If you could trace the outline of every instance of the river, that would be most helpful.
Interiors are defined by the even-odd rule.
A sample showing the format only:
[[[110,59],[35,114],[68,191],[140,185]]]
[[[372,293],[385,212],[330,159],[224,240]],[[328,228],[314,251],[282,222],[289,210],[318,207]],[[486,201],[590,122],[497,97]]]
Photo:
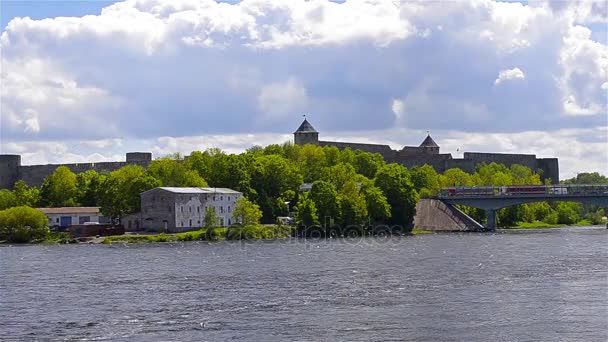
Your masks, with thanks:
[[[608,230],[595,228],[565,228],[544,230],[520,230],[487,234],[477,233],[422,235],[384,239],[364,238],[360,239],[300,240],[247,243],[204,243],[89,245],[37,245],[0,247],[0,340],[224,341],[497,341],[608,341]]]

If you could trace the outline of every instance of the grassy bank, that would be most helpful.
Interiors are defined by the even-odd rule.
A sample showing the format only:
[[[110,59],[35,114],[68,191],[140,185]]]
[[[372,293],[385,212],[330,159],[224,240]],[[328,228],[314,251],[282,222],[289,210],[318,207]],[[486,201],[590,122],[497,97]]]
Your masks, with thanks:
[[[591,221],[587,220],[582,220],[578,222],[573,224],[553,224],[540,221],[528,222],[518,222],[516,226],[512,227],[506,227],[506,229],[533,229],[554,228],[559,228],[571,226],[582,226],[580,227],[588,226],[592,226],[594,225]],[[605,226],[605,223],[600,224]]]
[[[210,230],[202,229],[195,231],[171,234],[166,234],[162,233],[158,234],[140,235],[129,234],[105,237],[102,243],[108,244],[115,243],[148,243],[171,242],[198,241],[213,241],[236,240],[268,240],[288,238],[292,236],[293,228],[285,226],[269,225],[252,225],[252,226],[221,228],[217,228]]]
[[[419,228],[414,228],[413,230],[412,228],[411,234],[416,235],[432,234],[436,233],[430,230],[427,230]]]

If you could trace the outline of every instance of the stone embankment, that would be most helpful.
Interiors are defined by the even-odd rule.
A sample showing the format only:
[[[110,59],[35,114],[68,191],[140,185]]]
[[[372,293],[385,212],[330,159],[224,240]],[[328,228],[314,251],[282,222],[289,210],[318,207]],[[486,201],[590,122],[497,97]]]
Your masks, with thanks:
[[[416,214],[413,225],[417,228],[434,231],[471,231],[469,232],[485,231],[484,227],[480,224],[454,206],[435,199],[422,199],[417,203],[416,210]]]

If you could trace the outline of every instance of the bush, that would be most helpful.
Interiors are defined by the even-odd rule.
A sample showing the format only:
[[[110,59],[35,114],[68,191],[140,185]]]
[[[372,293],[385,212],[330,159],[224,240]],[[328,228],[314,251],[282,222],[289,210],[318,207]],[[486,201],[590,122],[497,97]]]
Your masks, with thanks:
[[[0,211],[0,240],[5,240],[9,242],[20,243],[26,243],[32,241],[45,239],[50,232],[47,225],[47,217],[40,211],[30,207],[24,206],[20,206]]]

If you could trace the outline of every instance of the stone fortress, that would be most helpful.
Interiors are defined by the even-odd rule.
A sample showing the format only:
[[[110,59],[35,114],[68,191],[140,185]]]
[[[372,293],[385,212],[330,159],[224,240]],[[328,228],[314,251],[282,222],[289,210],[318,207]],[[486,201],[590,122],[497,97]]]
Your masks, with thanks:
[[[559,167],[557,158],[536,158],[536,155],[528,154],[510,154],[496,153],[464,152],[463,158],[453,158],[450,153],[440,153],[440,148],[429,134],[419,146],[405,146],[400,150],[392,150],[389,145],[343,142],[323,141],[319,140],[319,134],[305,118],[301,125],[294,133],[294,143],[298,145],[313,144],[321,146],[334,146],[342,150],[346,148],[381,154],[387,163],[398,163],[410,168],[427,164],[431,166],[440,173],[452,168],[458,168],[469,173],[473,173],[476,166],[482,163],[488,164],[494,162],[503,164],[509,167],[514,164],[518,164],[528,167],[534,172],[541,170],[543,179],[549,179],[552,184],[559,184]]]
[[[127,165],[140,165],[146,168],[152,159],[152,154],[148,152],[131,152],[126,154],[126,161],[116,162],[83,163],[69,164],[28,165],[21,165],[21,155],[0,154],[0,189],[12,189],[14,185],[17,181],[22,180],[30,186],[41,186],[45,178],[50,175],[60,166],[66,166],[75,173],[81,173],[90,170],[94,170],[100,173],[115,171]]]
[[[448,153],[440,153],[440,148],[430,136],[426,137],[420,146],[405,146],[400,150],[392,150],[388,145],[342,142],[320,141],[319,134],[305,118],[301,125],[294,133],[294,143],[298,145],[313,144],[321,146],[334,146],[340,149],[346,148],[381,154],[387,162],[399,163],[409,168],[426,164],[434,167],[436,171],[441,173],[450,168],[459,168],[466,172],[471,173],[475,171],[475,166],[484,163],[496,162],[509,166],[516,164],[524,165],[534,171],[542,170],[543,178],[551,180],[551,184],[557,184],[559,180],[558,158],[538,158],[534,155],[526,154],[513,154],[464,152],[464,158],[454,158]],[[148,152],[131,152],[126,154],[126,161],[116,162],[34,165],[21,165],[21,155],[5,154],[0,155],[0,189],[12,189],[17,181],[22,180],[30,186],[40,186],[46,177],[52,174],[56,168],[62,165],[77,173],[93,170],[101,173],[114,171],[128,165],[139,165],[147,168],[152,159],[152,154]]]

